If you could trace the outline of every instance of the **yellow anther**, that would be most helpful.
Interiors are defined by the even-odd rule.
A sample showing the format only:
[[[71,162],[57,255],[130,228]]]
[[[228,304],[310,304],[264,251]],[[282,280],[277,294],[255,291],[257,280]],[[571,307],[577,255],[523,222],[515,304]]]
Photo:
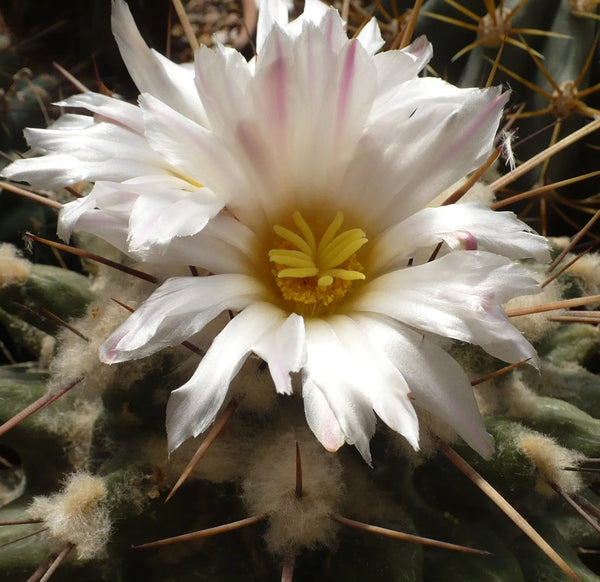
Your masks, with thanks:
[[[365,279],[360,263],[356,259],[356,253],[368,241],[364,232],[359,227],[338,233],[344,221],[343,213],[337,212],[333,220],[325,229],[318,242],[312,228],[299,211],[295,211],[291,217],[300,234],[279,225],[274,226],[274,231],[281,239],[281,247],[270,250],[268,254],[270,262],[274,265],[273,274],[285,300],[293,302],[296,309],[303,314],[315,314],[345,296],[353,281]]]
[[[319,277],[317,283],[319,287],[326,287],[332,285],[334,281],[334,279],[332,275],[328,274],[329,275],[324,275]]]

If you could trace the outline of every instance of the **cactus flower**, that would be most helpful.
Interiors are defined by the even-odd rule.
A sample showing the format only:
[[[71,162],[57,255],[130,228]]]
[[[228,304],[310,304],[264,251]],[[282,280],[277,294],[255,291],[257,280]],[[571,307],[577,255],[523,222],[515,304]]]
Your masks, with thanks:
[[[418,409],[426,410],[451,426],[476,450],[487,457],[493,450],[465,371],[441,346],[440,337],[470,342],[503,361],[537,360],[534,349],[510,323],[501,305],[515,296],[538,293],[538,285],[514,259],[547,257],[546,242],[509,212],[499,213],[473,202],[430,208],[431,200],[483,163],[490,154],[506,97],[499,88],[462,90],[439,79],[418,77],[433,53],[423,37],[405,49],[378,52],[383,43],[376,21],[371,20],[355,39],[348,39],[339,12],[315,0],[308,0],[303,14],[291,23],[280,2],[264,2],[259,17],[256,57],[248,63],[237,51],[222,46],[197,50],[193,67],[174,64],[146,47],[124,2],[113,2],[113,29],[123,57],[141,93],[137,106],[91,92],[62,101],[63,106],[87,108],[94,116],[67,114],[48,130],[28,130],[29,145],[45,156],[14,162],[3,174],[12,178],[56,186],[83,179],[96,182],[91,194],[63,207],[58,232],[65,238],[76,228],[101,236],[134,258],[167,267],[204,268],[208,275],[168,277],[104,344],[100,356],[108,364],[143,357],[195,335],[225,310],[235,315],[216,336],[191,378],[171,395],[166,412],[170,450],[207,429],[223,405],[232,380],[251,352],[266,360],[277,392],[285,395],[301,389],[308,425],[325,448],[332,451],[347,443],[355,445],[367,462],[377,417],[419,448]]]

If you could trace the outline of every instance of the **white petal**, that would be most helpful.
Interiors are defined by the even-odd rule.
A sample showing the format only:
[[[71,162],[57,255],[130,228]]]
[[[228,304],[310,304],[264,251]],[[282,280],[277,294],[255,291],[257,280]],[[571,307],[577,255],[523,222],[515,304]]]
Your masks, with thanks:
[[[458,89],[437,79],[420,78],[405,84],[390,105],[374,109],[357,151],[356,164],[351,164],[342,186],[348,197],[348,205],[355,208],[380,229],[396,224],[427,205],[434,197],[483,163],[491,151],[495,134],[507,96],[495,88],[486,90]]]
[[[277,392],[283,394],[291,394],[293,390],[290,373],[298,373],[306,361],[306,345],[304,323],[303,318],[293,312],[289,317],[286,318],[278,325],[270,332],[265,334],[261,340],[255,345],[254,352],[268,363],[269,369]]]
[[[103,362],[114,363],[144,357],[166,347],[175,345],[195,334],[226,309],[241,310],[264,295],[264,290],[261,284],[256,280],[244,275],[215,275],[206,277],[178,277],[167,280],[117,329],[101,347],[100,356]]]
[[[270,331],[281,319],[282,311],[267,304],[259,303],[252,305],[234,317],[215,339],[191,379],[181,387],[172,393],[167,406],[167,427],[169,451],[176,449],[183,441],[204,431],[213,421],[226,396],[230,383],[256,345],[260,343],[262,336]]]
[[[127,221],[120,215],[115,215],[97,210],[90,210],[81,215],[77,223],[78,229],[100,237],[124,253],[126,253],[128,231],[127,226]]]
[[[251,78],[251,74],[248,64],[242,55],[236,50],[219,45],[214,51],[203,45],[195,54],[195,82],[198,93],[205,108],[212,130],[218,134],[229,132],[236,121],[249,115],[248,108],[248,101],[245,97],[247,85]]]
[[[142,94],[139,99],[145,122],[145,134],[152,148],[167,160],[171,164],[195,181],[208,187],[219,195],[225,203],[230,199],[235,198],[234,193],[238,191],[237,186],[243,183],[236,175],[236,163],[228,151],[214,134],[166,105],[149,94]]]
[[[127,193],[115,188],[104,182],[98,182],[90,193],[86,196],[63,205],[59,215],[57,233],[61,239],[68,241],[73,231],[81,227],[80,222],[83,216],[97,214],[96,218],[102,220],[100,216],[104,216],[110,221],[115,220],[127,227],[130,212],[137,195],[133,193]],[[104,238],[102,232],[86,231]]]
[[[39,153],[49,154],[43,157],[18,160],[3,170],[3,175],[14,180],[27,181],[33,185],[45,188],[57,188],[83,180],[94,181],[103,179],[107,180],[122,181],[139,175],[165,173],[164,163],[148,145],[143,137],[121,126],[103,122],[95,123],[92,117],[68,114],[63,116],[48,129],[26,129],[24,133],[29,145]]]
[[[149,49],[139,32],[127,4],[122,0],[113,0],[111,21],[113,33],[117,42],[122,57],[128,70],[140,93],[148,92],[165,103],[197,122],[202,124],[206,124],[202,104],[196,93],[193,80],[193,71],[171,62],[157,53]]]
[[[420,208],[430,201],[434,191],[439,193],[483,163],[490,153],[504,105],[508,99],[508,94],[502,94],[499,87],[485,90],[464,90],[460,106],[456,111],[448,115],[435,127],[429,137],[432,141],[419,159],[413,158],[415,165],[409,179],[404,182],[400,196],[410,193],[410,201],[399,197],[392,198],[388,206],[389,210],[396,207],[402,202],[402,213],[406,216]],[[414,117],[418,120],[424,121],[417,110]],[[433,112],[429,107],[424,107],[428,116]],[[436,146],[430,147],[434,139]],[[394,215],[398,216],[401,212],[396,211]]]
[[[152,253],[149,257],[148,261],[166,268],[170,265],[188,265],[202,268],[217,275],[222,274],[241,274],[254,276],[256,272],[255,266],[248,258],[246,254],[225,241],[222,237],[209,236],[203,231],[191,237],[178,237],[171,240],[167,248],[158,253]]]
[[[417,64],[419,69],[419,72],[424,69],[433,56],[433,48],[425,36],[419,36],[407,47],[400,51],[411,56]]]
[[[311,22],[317,24],[321,23],[329,13],[333,12],[330,7],[320,0],[305,0],[303,13],[301,15],[298,20],[305,22]],[[335,14],[340,18],[340,22],[343,23],[336,9]]]
[[[280,0],[261,0],[259,4],[259,10],[257,26],[256,41],[256,52],[260,55],[266,39],[275,25],[283,28],[288,22],[288,8],[287,3]]]
[[[171,61],[161,54],[153,49],[150,49],[152,53],[161,64],[169,77],[173,86],[178,88],[182,96],[183,103],[178,99],[173,102],[166,101],[166,103],[199,124],[210,129],[210,124],[206,115],[203,104],[197,93],[194,80],[195,74],[193,63],[187,63],[177,64]]]
[[[140,259],[152,261],[156,254],[164,254],[173,238],[193,235],[200,231],[214,215],[222,209],[222,205],[208,189],[192,189],[190,184],[174,176],[160,175],[156,176],[141,176],[123,183],[105,182],[98,182],[88,196],[65,205],[61,211],[57,234],[67,241],[75,228],[83,229],[80,219],[89,213],[102,214],[112,217],[118,216],[129,225],[128,246],[123,251]],[[95,232],[98,236],[105,238],[102,232]]]
[[[345,33],[345,25],[338,11],[319,0],[305,0],[303,13],[297,18],[289,23],[285,28],[285,33],[291,38],[297,38],[308,30],[307,23],[328,31],[328,39],[336,39],[335,46],[339,48],[343,43],[347,42],[347,37]]]
[[[330,452],[336,452],[345,442],[345,435],[335,415],[322,391],[309,377],[303,382],[303,395],[305,414],[309,427],[326,450]]]
[[[256,234],[256,233],[234,217],[225,213],[222,213],[212,219],[203,231],[206,236],[216,238],[233,247],[249,259],[256,262],[261,262],[261,253],[264,252],[264,244]]]
[[[364,260],[374,274],[386,269],[398,268],[405,265],[407,260],[420,248],[427,247],[433,249],[438,242],[444,241],[452,248],[460,248],[465,232],[474,238],[478,249],[496,253],[512,259],[533,258],[541,262],[549,261],[548,243],[545,238],[536,234],[511,212],[495,212],[479,201],[434,208],[425,208],[389,229],[369,245],[369,258]]]
[[[238,220],[227,214],[221,213],[213,218],[206,226],[201,233],[191,237],[180,237],[173,239],[161,257],[152,256],[152,262],[192,265],[203,268],[215,274],[235,273],[246,274],[256,274],[256,263],[261,261],[264,250],[263,246],[255,233]]]
[[[254,117],[238,127],[239,158],[258,196],[262,196],[262,204],[274,218],[288,207],[296,203],[292,196],[304,205],[310,206],[324,195],[345,197],[343,190],[338,188],[340,176],[347,167],[361,133],[376,93],[376,71],[367,54],[357,41],[346,41],[337,52],[330,47],[326,32],[308,24],[301,36],[293,42],[283,33],[275,29],[266,43],[253,80],[250,86]]]
[[[84,93],[72,96],[55,104],[61,107],[77,107],[84,108],[100,116],[101,120],[118,124],[135,132],[141,135],[143,132],[143,119],[141,111],[138,106],[102,94],[91,92]]]
[[[510,323],[501,306],[510,298],[522,295],[539,293],[539,286],[528,274],[526,269],[500,256],[480,251],[457,251],[425,264],[396,271],[383,275],[371,281],[357,294],[348,308],[359,311],[368,311],[386,315],[416,328],[479,345],[490,354],[505,361],[514,362],[530,358],[535,366],[537,359],[535,350]]]
[[[82,181],[96,181],[104,178],[117,181],[129,179],[131,176],[147,174],[157,174],[162,170],[151,164],[138,160],[116,159],[106,159],[88,160],[83,162],[74,155],[64,154],[51,154],[40,157],[17,160],[2,170],[1,175],[14,181],[27,182],[35,187],[46,189],[56,189]]]
[[[344,316],[333,316],[328,321],[348,352],[351,360],[351,374],[376,413],[389,427],[405,437],[416,451],[419,447],[419,432],[417,415],[408,397],[409,387],[401,373],[382,355],[378,348],[374,349],[377,344],[369,342],[364,331],[351,318]]]
[[[423,336],[386,318],[363,315],[353,316],[367,335],[372,345],[376,345],[398,369],[408,383],[415,405],[430,412],[447,423],[473,448],[487,459],[493,452],[493,440],[486,431],[484,422],[476,403],[468,377],[458,363],[442,349]]]
[[[373,115],[377,115],[377,111],[386,110],[396,104],[396,100],[402,95],[403,84],[416,78],[418,74],[430,59],[432,55],[432,46],[424,37],[419,37],[408,48],[398,51],[386,51],[374,56],[373,61],[377,69],[378,77],[378,92],[373,111]]]
[[[376,18],[372,17],[358,34],[357,39],[369,55],[373,55],[384,46],[385,42],[383,38]]]
[[[164,252],[173,238],[195,235],[205,227],[209,220],[217,214],[223,207],[223,203],[214,196],[210,190],[204,188],[191,192],[163,189],[160,193],[152,194],[142,191],[133,205],[130,216],[129,251],[146,260],[151,260],[153,255],[158,252]],[[127,185],[123,190],[128,191]]]
[[[177,237],[171,240],[167,247],[151,254],[148,260],[154,263],[165,265],[173,264],[180,265],[191,265],[203,268],[215,274],[222,274],[233,273],[255,275],[257,269],[256,262],[261,263],[264,252],[264,248],[255,234],[242,223],[229,215],[222,213],[213,218],[201,232],[193,236],[187,237]]]
[[[87,127],[80,127],[73,129],[63,126],[54,125],[47,129],[36,129],[30,128],[25,131],[25,136],[30,147],[41,153],[66,153],[75,155],[83,162],[109,159],[116,160],[122,159],[150,161],[154,162],[158,160],[149,148],[142,137],[120,126],[104,122],[95,123],[92,117],[83,116],[88,122]],[[67,116],[63,116],[60,120],[64,120]]]
[[[365,460],[370,464],[371,460],[369,442],[375,431],[375,418],[370,400],[363,394],[364,386],[358,386],[356,380],[352,375],[352,361],[349,353],[327,321],[318,319],[306,320],[307,359],[305,369],[308,381],[312,382],[323,394],[344,433],[346,442],[355,445]]]

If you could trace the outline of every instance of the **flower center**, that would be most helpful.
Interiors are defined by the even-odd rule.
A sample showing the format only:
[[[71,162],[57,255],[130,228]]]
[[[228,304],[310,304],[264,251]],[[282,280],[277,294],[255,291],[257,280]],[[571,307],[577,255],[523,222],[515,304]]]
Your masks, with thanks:
[[[364,231],[358,228],[339,232],[344,219],[343,214],[339,211],[324,231],[318,243],[313,230],[299,211],[294,211],[292,218],[298,233],[279,225],[273,227],[280,240],[278,247],[268,251],[269,259],[273,264],[273,274],[284,299],[293,303],[296,311],[303,315],[314,315],[343,298],[355,280],[365,279],[361,265],[356,258],[356,253],[367,241]]]

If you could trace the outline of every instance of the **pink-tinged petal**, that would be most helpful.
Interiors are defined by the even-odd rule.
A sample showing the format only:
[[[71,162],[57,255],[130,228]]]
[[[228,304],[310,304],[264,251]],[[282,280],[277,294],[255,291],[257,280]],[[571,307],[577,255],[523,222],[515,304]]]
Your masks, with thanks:
[[[425,36],[419,36],[408,46],[400,51],[411,56],[417,64],[419,72],[424,69],[431,59],[433,55],[433,48]]]
[[[342,124],[346,124],[350,113],[350,101],[356,93],[356,89],[355,85],[356,81],[357,53],[358,41],[350,41],[348,48],[343,57],[342,73],[340,79],[338,93],[339,96],[336,111],[336,133],[339,134],[342,128]]]
[[[141,111],[138,106],[102,94],[91,92],[75,95],[56,103],[57,106],[64,107],[84,108],[92,112],[97,115],[96,121],[107,121],[119,125],[136,133],[141,135],[143,132],[143,119]]]
[[[243,145],[238,156],[246,174],[252,177],[253,188],[261,198],[263,206],[275,217],[281,210],[279,206],[303,205],[310,206],[325,193],[331,199],[344,196],[344,191],[337,186],[351,159],[376,93],[376,71],[367,54],[357,41],[347,41],[337,54],[330,46],[324,31],[307,24],[302,34],[294,43],[277,28],[273,31],[258,62],[255,77],[250,85],[254,117],[246,122]],[[244,158],[252,161],[252,165],[244,163]]]
[[[342,65],[337,85],[333,106],[335,113],[335,125],[333,129],[333,138],[331,144],[334,154],[329,156],[335,172],[343,165],[348,164],[349,145],[353,150],[362,133],[376,95],[376,71],[367,54],[356,39],[348,43],[341,53],[337,57]]]
[[[269,51],[265,50],[265,56],[261,56],[260,67],[257,71],[259,75],[264,72],[264,79],[261,79],[260,84],[266,87],[264,95],[269,97],[269,101],[268,105],[274,124],[274,128],[278,135],[274,136],[282,142],[283,133],[286,131],[289,119],[287,96],[287,90],[290,85],[288,75],[288,68],[291,63],[287,62],[286,55],[283,44],[284,40],[283,34],[275,33],[271,35],[273,48]],[[267,53],[274,52],[270,57],[269,66],[264,65],[263,61],[267,59]]]
[[[111,22],[114,35],[124,62],[140,93],[149,92],[158,99],[199,123],[205,125],[205,117],[202,104],[195,90],[193,78],[193,71],[171,62],[164,57],[149,49],[139,32],[127,4],[122,0],[113,0]]]
[[[502,95],[500,89],[458,89],[438,79],[420,78],[404,84],[396,99],[372,110],[367,126],[358,146],[354,162],[349,167],[342,186],[347,195],[348,204],[380,229],[392,226],[423,208],[436,196],[483,163],[491,151],[496,131],[507,95]]]
[[[401,373],[381,353],[374,343],[370,342],[366,334],[355,321],[346,316],[332,316],[328,321],[349,354],[351,362],[350,372],[357,384],[362,387],[363,394],[369,400],[374,411],[389,427],[405,437],[410,444],[416,451],[419,447],[419,437],[418,418],[408,396],[410,389]]]
[[[367,315],[352,315],[368,338],[372,345],[376,346],[403,375],[411,390],[414,405],[428,411],[448,424],[474,449],[487,459],[492,455],[494,449],[492,437],[486,432],[484,421],[477,406],[469,380],[461,366],[442,349],[430,340],[407,327],[398,324],[387,318]]]
[[[252,105],[252,115],[256,122],[256,126],[267,140],[274,142],[271,147],[271,157],[280,152],[284,161],[288,153],[287,137],[292,128],[289,121],[294,121],[293,113],[290,109],[291,103],[291,91],[294,86],[292,74],[294,67],[292,52],[292,42],[279,26],[275,26],[268,38],[262,51],[257,59],[255,75],[252,83],[248,86],[250,91],[248,95]],[[274,162],[276,158],[272,157],[268,162]]]
[[[205,431],[213,421],[224,400],[231,382],[240,369],[247,357],[260,342],[263,335],[270,332],[281,320],[282,311],[266,303],[255,303],[233,318],[215,339],[194,374],[187,383],[172,393],[167,406],[167,430],[169,451],[173,451],[184,441]]]
[[[425,208],[389,229],[372,241],[369,247],[369,258],[365,260],[374,274],[406,265],[408,260],[420,248],[433,248],[442,240],[452,249],[483,250],[499,254],[512,259],[533,258],[541,262],[547,262],[549,258],[548,243],[545,238],[534,233],[531,228],[521,221],[511,212],[495,212],[477,201],[434,208]]]
[[[285,318],[282,312],[282,322],[271,331],[265,334],[255,346],[254,351],[257,355],[267,362],[277,392],[283,394],[291,394],[293,391],[290,373],[298,373],[306,361],[306,346],[304,321],[302,317],[294,313]]]
[[[384,46],[385,42],[383,38],[376,18],[372,17],[361,30],[357,36],[357,40],[369,55],[373,55]]]
[[[309,427],[319,441],[328,452],[336,452],[345,442],[345,435],[335,415],[321,389],[309,378],[304,381],[302,393],[303,391],[303,395],[305,414]]]
[[[403,186],[404,192],[411,192],[411,203],[405,203],[402,213],[412,213],[431,200],[432,191],[439,193],[483,163],[489,155],[508,94],[502,94],[500,88],[477,91],[472,94],[472,100],[464,94],[464,102],[458,111],[445,119],[441,127],[436,130],[436,148],[429,148],[425,153],[426,157],[412,173],[411,178]],[[388,210],[398,205],[400,200],[396,197],[388,204]]]
[[[508,362],[515,362],[530,358],[532,364],[536,366],[538,360],[534,349],[508,319],[501,306],[512,297],[539,293],[539,286],[523,267],[495,254],[480,251],[460,252],[451,253],[428,263],[388,273],[369,281],[347,308],[357,311],[367,311],[389,316],[400,322],[425,331],[479,345],[491,355]]]
[[[449,246],[454,249],[460,249],[470,251],[474,250],[478,250],[478,242],[475,236],[471,232],[462,230],[457,230],[450,234],[449,238],[450,242]],[[453,242],[451,237],[453,237],[457,244],[450,244]]]
[[[264,288],[256,279],[243,275],[216,275],[207,277],[177,277],[167,280],[116,330],[102,346],[100,352],[101,361],[112,363],[145,357],[166,347],[175,345],[187,339],[199,331],[222,312],[228,309],[239,310],[264,297]]]
[[[348,41],[345,29],[345,24],[338,10],[331,7],[324,13],[324,16],[318,24],[320,28],[325,34],[326,41],[330,48],[337,52],[348,43]]]
[[[306,381],[312,382],[321,392],[326,399],[345,436],[346,443],[355,445],[367,463],[371,463],[369,442],[375,431],[375,417],[371,403],[363,392],[365,386],[359,384],[353,374],[353,364],[350,354],[327,321],[318,319],[305,320],[306,329],[307,357],[305,368]]]

